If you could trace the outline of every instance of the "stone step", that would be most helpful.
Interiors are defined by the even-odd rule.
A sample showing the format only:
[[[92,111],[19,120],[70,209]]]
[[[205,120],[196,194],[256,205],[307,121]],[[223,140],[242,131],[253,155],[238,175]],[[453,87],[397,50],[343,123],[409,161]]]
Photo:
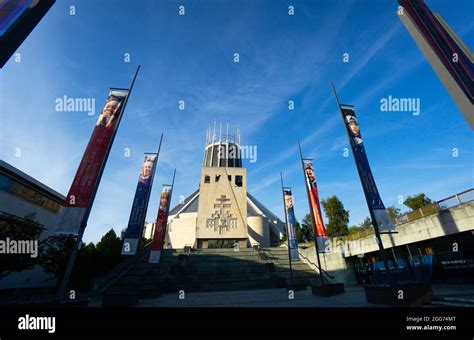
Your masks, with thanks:
[[[432,301],[431,303],[435,305],[447,306],[466,307],[474,307],[474,297],[459,297],[439,296],[435,296]]]
[[[152,269],[162,267],[167,268],[173,265],[178,266],[178,265],[187,266],[195,266],[208,267],[225,266],[240,267],[260,265],[264,265],[266,263],[256,259],[244,261],[242,260],[229,259],[227,260],[222,260],[214,261],[216,260],[208,261],[186,261],[182,262],[178,261],[170,262],[163,262],[158,265],[156,264],[143,263],[139,263],[133,267],[139,269]]]
[[[189,284],[180,284],[176,285],[175,291],[183,290],[186,292],[194,292],[217,291],[237,291],[242,290],[265,289],[276,288],[275,280],[257,280],[253,281],[231,282],[232,283],[224,282],[202,282]]]
[[[282,272],[284,273],[279,272],[281,273],[276,273],[277,277],[290,278],[292,274],[295,279],[296,277],[301,278],[317,278],[318,276],[312,273],[298,272],[293,272],[293,274],[289,273],[291,272]]]
[[[258,255],[254,254],[236,254],[235,256],[225,255],[212,254],[204,255],[202,254],[198,255],[194,255],[166,256],[161,257],[160,263],[174,262],[180,260],[189,262],[190,261],[221,261],[236,260],[246,261],[250,260],[253,261],[259,259]],[[138,262],[140,263],[148,263],[148,259],[144,260]]]
[[[149,264],[147,255],[143,257],[127,272],[108,288],[107,293],[122,295],[130,294],[142,297],[159,296],[160,292],[173,292],[182,289],[186,291],[226,291],[283,287],[287,286],[291,277],[287,249],[266,249],[265,253],[269,259],[260,259],[259,254],[252,249],[246,248],[236,252],[232,249],[213,249],[193,250],[186,256],[183,250],[163,250],[160,264]],[[292,261],[293,279],[293,285],[306,285],[318,279],[317,273],[302,261]],[[269,262],[274,264],[273,271],[270,271]]]

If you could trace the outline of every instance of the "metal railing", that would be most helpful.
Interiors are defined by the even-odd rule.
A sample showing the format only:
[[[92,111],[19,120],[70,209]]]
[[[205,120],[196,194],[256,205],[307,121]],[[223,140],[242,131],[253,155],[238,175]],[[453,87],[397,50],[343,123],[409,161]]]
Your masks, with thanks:
[[[319,275],[326,275],[329,280],[334,279],[335,277],[331,275],[325,270],[322,268],[319,268],[317,264],[313,262],[306,256],[301,252],[299,248],[298,249],[298,253],[299,257],[303,258],[304,261],[302,262],[308,262],[306,263],[310,265],[311,268],[311,265],[315,267],[319,273]],[[284,241],[280,244],[282,245],[287,248],[288,248],[288,242],[286,241]]]
[[[399,217],[395,218],[395,225],[398,225],[413,221],[421,218],[435,214],[439,212],[456,206],[474,200],[474,188],[472,188],[448,197],[441,200],[425,206],[416,210],[406,213]]]

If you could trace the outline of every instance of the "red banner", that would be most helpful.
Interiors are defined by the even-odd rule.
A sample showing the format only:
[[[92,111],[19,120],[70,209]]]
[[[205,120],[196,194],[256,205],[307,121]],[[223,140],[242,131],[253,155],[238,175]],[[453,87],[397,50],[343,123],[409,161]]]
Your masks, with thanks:
[[[159,263],[164,244],[166,233],[168,217],[170,203],[171,199],[172,187],[170,186],[164,186],[160,198],[160,203],[154,232],[149,261],[149,263]]]
[[[310,207],[310,212],[316,240],[318,249],[318,252],[326,252],[326,241],[328,240],[327,235],[326,229],[323,222],[316,180],[313,163],[311,162],[303,162],[304,167],[307,190]]]
[[[77,235],[82,221],[87,210],[91,208],[94,193],[99,183],[100,176],[107,160],[108,152],[113,140],[121,116],[128,91],[111,91],[107,99],[103,109],[98,119],[68,194],[63,205],[60,216],[57,223],[58,227],[57,234],[62,234]]]

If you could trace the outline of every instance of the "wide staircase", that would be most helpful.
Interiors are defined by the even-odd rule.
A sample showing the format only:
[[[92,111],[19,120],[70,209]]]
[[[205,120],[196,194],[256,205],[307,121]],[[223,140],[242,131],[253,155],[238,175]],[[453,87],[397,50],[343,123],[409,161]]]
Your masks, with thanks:
[[[301,260],[292,262],[291,272],[287,248],[269,248],[259,249],[247,248],[237,251],[231,249],[172,249],[163,251],[159,265],[148,263],[148,252],[144,252],[135,262],[109,282],[104,289],[104,296],[112,297],[125,296],[140,298],[156,297],[163,293],[175,293],[182,290],[186,292],[221,291],[231,291],[291,287],[298,289],[319,283],[318,274]]]

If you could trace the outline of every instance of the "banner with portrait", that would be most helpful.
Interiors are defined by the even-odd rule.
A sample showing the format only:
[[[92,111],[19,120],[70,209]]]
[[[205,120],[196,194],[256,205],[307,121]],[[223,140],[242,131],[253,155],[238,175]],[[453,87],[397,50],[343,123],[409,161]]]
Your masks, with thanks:
[[[125,232],[122,250],[122,255],[135,255],[137,251],[144,227],[149,200],[151,192],[156,165],[156,162],[158,158],[156,154],[146,154],[142,164],[137,186],[133,202],[130,216],[127,228]]]
[[[166,233],[169,210],[171,198],[172,190],[172,186],[168,185],[164,185],[161,193],[157,217],[155,227],[154,229],[150,255],[149,259],[149,263],[160,263],[161,253],[163,249]]]
[[[303,161],[303,164],[305,173],[306,185],[310,207],[310,213],[318,252],[322,253],[329,251],[329,247],[327,247],[327,243],[328,239],[327,232],[323,222],[321,209],[315,174],[313,162],[309,161]]]
[[[108,97],[95,125],[94,129],[65,201],[57,222],[57,235],[77,236],[82,222],[88,210],[90,210],[99,181],[107,160],[110,149],[123,112],[124,105],[129,92],[128,90],[111,90]]]
[[[392,222],[380,196],[369,165],[360,131],[359,125],[356,118],[354,109],[350,108],[341,108],[345,125],[348,133],[357,168],[361,181],[369,209],[372,212],[380,232],[386,232],[393,231],[394,227]]]
[[[298,246],[298,242],[297,237],[295,231],[296,224],[296,220],[294,212],[294,205],[292,193],[292,190],[288,188],[284,188],[283,190],[285,205],[285,211],[287,219],[287,236],[288,244],[290,255],[290,260],[299,260]]]

